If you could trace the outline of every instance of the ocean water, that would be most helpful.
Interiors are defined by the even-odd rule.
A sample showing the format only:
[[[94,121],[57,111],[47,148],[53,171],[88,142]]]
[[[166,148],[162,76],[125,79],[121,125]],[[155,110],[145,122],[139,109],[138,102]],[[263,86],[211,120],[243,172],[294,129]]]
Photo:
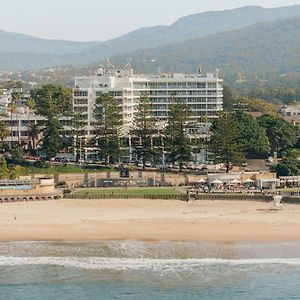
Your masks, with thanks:
[[[156,242],[117,241],[96,243],[30,242],[0,243],[0,299],[6,300],[19,299],[73,299],[191,299],[282,299],[286,300],[295,299],[300,299],[300,242],[264,243],[230,243]]]

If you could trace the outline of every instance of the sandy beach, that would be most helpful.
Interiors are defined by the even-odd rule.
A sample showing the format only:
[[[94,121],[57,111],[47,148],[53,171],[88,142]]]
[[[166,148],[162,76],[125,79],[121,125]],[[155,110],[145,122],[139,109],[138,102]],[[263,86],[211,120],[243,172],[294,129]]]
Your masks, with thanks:
[[[205,241],[269,241],[300,240],[300,206],[287,204],[280,210],[276,209],[272,203],[237,201],[197,201],[191,202],[151,200],[135,199],[137,200],[67,200],[19,203],[6,203],[0,204],[0,241],[15,241],[68,240],[72,241],[119,240],[163,240],[182,241],[186,240]]]

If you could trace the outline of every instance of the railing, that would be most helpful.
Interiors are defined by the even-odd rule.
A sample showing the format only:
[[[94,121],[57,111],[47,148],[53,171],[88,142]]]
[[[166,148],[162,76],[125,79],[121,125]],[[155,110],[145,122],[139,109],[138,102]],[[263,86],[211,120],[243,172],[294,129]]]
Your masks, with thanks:
[[[261,201],[268,202],[273,200],[273,196],[259,195],[255,195],[235,194],[199,194],[197,195],[191,195],[191,198],[197,200],[219,200],[234,201],[239,200],[252,201]]]
[[[171,200],[177,200],[186,201],[188,198],[188,196],[183,194],[181,195],[131,195],[113,194],[93,195],[86,195],[88,194],[82,195],[78,195],[66,194],[65,193],[64,198],[69,199],[140,199],[150,199]]]
[[[162,200],[182,200],[180,201],[194,200],[198,201],[205,200],[218,201],[216,200],[223,201],[252,201],[269,202],[273,201],[273,195],[260,195],[226,194],[203,194],[193,195],[195,194],[189,196],[185,194],[177,195],[119,195],[115,194],[97,195],[79,195],[65,194],[63,198],[70,199],[85,199],[83,200],[94,199],[144,199],[155,200],[153,199]],[[282,203],[295,204],[300,204],[300,198],[292,197],[283,197]]]
[[[29,180],[0,180],[0,186],[7,186],[14,185],[12,186],[22,185],[26,185],[39,184],[40,182],[40,180],[38,179],[33,179]]]

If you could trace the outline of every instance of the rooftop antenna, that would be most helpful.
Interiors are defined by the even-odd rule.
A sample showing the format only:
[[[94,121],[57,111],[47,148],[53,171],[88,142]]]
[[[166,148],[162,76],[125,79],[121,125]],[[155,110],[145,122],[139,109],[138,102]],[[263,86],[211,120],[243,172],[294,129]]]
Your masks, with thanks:
[[[126,64],[123,68],[123,70],[127,69],[131,70],[132,68],[132,61],[133,61],[132,57],[128,57],[127,59],[127,63]]]
[[[202,67],[200,65],[198,68],[198,75],[201,76],[202,76]]]
[[[218,79],[219,75],[219,69],[217,67],[216,72],[216,76]]]
[[[115,69],[115,66],[110,62],[110,58],[108,57],[106,61],[107,65],[106,67],[109,69]]]

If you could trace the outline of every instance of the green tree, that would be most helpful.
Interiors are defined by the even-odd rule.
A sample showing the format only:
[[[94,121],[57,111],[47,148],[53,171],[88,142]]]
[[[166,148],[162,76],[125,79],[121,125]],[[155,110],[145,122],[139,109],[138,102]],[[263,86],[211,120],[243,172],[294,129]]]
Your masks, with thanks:
[[[4,139],[9,136],[10,132],[10,131],[8,127],[4,121],[0,121],[0,139],[1,143],[0,148],[3,149],[4,143]]]
[[[11,138],[10,147],[12,150],[13,142],[13,113],[16,113],[17,109],[17,104],[15,100],[15,98],[12,98],[11,102],[8,104],[7,108],[10,114],[10,132]]]
[[[183,164],[187,162],[191,159],[191,146],[190,139],[187,134],[187,129],[189,116],[189,112],[188,107],[184,102],[178,101],[177,102],[175,98],[171,99],[172,103],[170,103],[167,124],[165,129],[166,143],[167,148],[168,156],[173,162],[179,162],[180,173],[182,170]]]
[[[149,99],[149,95],[146,93],[141,93],[140,99],[137,111],[134,116],[133,129],[131,130],[132,136],[133,136],[139,139],[139,144],[135,148],[138,156],[142,161],[144,170],[146,161],[151,160],[155,156],[156,152],[153,146],[153,137],[158,131],[156,125],[157,121],[153,113],[152,105]]]
[[[224,110],[229,111],[231,111],[232,110],[234,105],[236,102],[235,96],[234,95],[230,87],[226,86],[224,86],[223,89],[223,106]]]
[[[300,174],[300,162],[298,159],[292,158],[285,158],[277,164],[275,168],[275,170],[279,177],[280,176],[299,176]]]
[[[270,148],[269,141],[264,128],[260,127],[256,120],[247,113],[240,111],[235,112],[226,112],[219,116],[219,118],[215,120],[211,129],[212,133],[210,143],[210,149],[214,155],[213,160],[217,162],[221,162],[226,163],[228,172],[229,163],[241,163],[246,158],[266,156]]]
[[[264,128],[268,137],[272,153],[273,152],[277,152],[292,146],[296,144],[297,140],[297,128],[290,124],[282,118],[269,115],[263,115],[257,119],[260,126]]]
[[[28,98],[25,104],[26,107],[29,114],[29,119],[30,117],[30,113],[34,112],[36,108],[36,104],[34,100],[32,98]]]
[[[96,140],[99,148],[99,154],[106,159],[106,163],[114,163],[120,156],[122,152],[120,145],[122,122],[122,115],[116,99],[109,94],[103,94],[96,99],[95,106],[93,111],[97,126]]]
[[[13,92],[12,95],[12,101],[13,105],[16,118],[17,124],[17,130],[18,134],[17,138],[18,140],[18,144],[20,144],[20,127],[18,113],[18,106],[21,96],[22,95],[18,92]]]
[[[9,173],[9,171],[6,160],[5,158],[1,156],[0,159],[0,179],[4,179],[8,177]]]
[[[264,128],[260,127],[257,121],[253,117],[246,113],[241,111],[236,112],[231,114],[232,117],[238,129],[238,143],[243,151],[246,157],[254,157],[258,155],[266,155],[270,149],[269,141]]]
[[[72,93],[71,89],[62,86],[50,85],[45,85],[40,88],[31,91],[31,96],[35,104],[37,113],[43,116],[47,119],[44,123],[44,128],[42,131],[43,135],[42,140],[42,147],[47,157],[50,161],[60,151],[63,146],[62,138],[60,133],[61,133],[62,128],[59,121],[59,117],[63,115],[66,116],[71,115],[72,111]]]
[[[72,111],[72,90],[69,88],[57,85],[52,85],[44,85],[40,88],[31,90],[31,97],[35,103],[36,111],[39,114],[46,117],[51,116],[58,116],[65,115],[63,116],[71,115]]]
[[[20,177],[20,176],[25,175],[26,175],[26,168],[19,165],[14,165],[9,168],[9,179],[13,180]]]
[[[60,134],[61,126],[57,117],[51,117],[49,116],[47,120],[44,123],[43,136],[42,143],[42,147],[45,153],[46,157],[49,161],[53,158],[55,157],[58,152],[62,147],[62,140]]]
[[[237,101],[239,105],[239,108],[245,111],[254,112],[259,112],[263,114],[269,114],[274,116],[278,116],[278,108],[275,104],[269,103],[263,100],[244,97],[240,97]]]
[[[31,142],[31,147],[33,151],[34,154],[37,148],[37,144],[40,137],[41,129],[40,125],[32,122],[30,122],[27,127],[28,132],[28,136]]]
[[[226,164],[226,172],[229,172],[230,164],[238,164],[242,162],[244,158],[243,147],[239,141],[240,135],[239,127],[237,123],[232,116],[232,113],[224,112],[214,122],[211,128],[211,135],[209,143],[209,148],[213,155],[213,160],[216,162],[221,162]]]

